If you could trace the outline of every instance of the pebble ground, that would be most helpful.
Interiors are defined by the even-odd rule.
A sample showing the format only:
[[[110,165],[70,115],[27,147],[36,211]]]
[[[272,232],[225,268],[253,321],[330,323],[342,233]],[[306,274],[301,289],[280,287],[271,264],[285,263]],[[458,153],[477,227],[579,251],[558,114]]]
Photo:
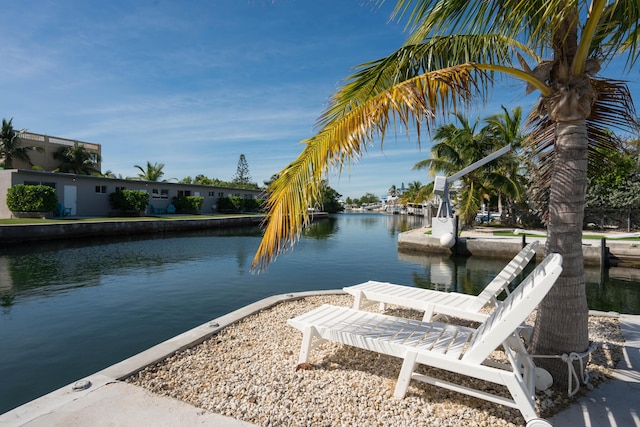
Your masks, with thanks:
[[[178,399],[200,408],[264,426],[457,426],[524,426],[524,420],[518,410],[413,381],[404,399],[394,399],[392,395],[401,364],[400,359],[333,343],[325,343],[312,352],[311,370],[296,370],[302,333],[286,324],[287,319],[300,315],[324,303],[347,306],[352,304],[352,297],[345,295],[323,295],[285,302],[255,314],[225,329],[201,344],[177,354],[136,374],[127,381],[156,393]],[[591,316],[589,322],[590,340],[596,345],[587,368],[591,370],[590,380],[593,386],[605,381],[622,354],[623,339],[617,318]],[[570,403],[565,386],[536,393],[537,412],[544,417],[549,417]],[[462,382],[508,394],[497,386],[463,377]],[[413,311],[391,307],[387,311],[394,315],[420,318],[421,314]]]

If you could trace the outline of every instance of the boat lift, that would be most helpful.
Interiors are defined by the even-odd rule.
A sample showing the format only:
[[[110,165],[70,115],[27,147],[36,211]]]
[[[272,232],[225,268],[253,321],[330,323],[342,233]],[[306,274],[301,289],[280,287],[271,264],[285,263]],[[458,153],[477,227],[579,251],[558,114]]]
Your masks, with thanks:
[[[440,176],[436,176],[434,182],[434,193],[441,197],[437,213],[432,222],[432,236],[440,239],[440,243],[444,246],[449,247],[454,247],[456,240],[456,230],[455,219],[452,212],[450,201],[449,188],[449,184],[453,183],[465,175],[501,156],[507,153],[512,149],[510,144],[502,148],[477,161],[456,173],[448,177]]]

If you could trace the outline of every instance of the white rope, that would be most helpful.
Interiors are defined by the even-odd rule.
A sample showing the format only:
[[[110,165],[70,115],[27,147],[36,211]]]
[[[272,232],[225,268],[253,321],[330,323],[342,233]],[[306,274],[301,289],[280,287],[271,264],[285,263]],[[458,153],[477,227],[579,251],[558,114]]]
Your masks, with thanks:
[[[589,372],[585,371],[583,360],[595,350],[593,343],[591,343],[586,351],[581,353],[573,352],[569,354],[555,355],[531,355],[532,358],[557,358],[562,359],[563,362],[567,363],[568,369],[568,396],[571,397],[577,393],[580,387],[580,382],[588,386],[590,378]],[[578,376],[573,363],[578,360],[580,364],[580,376]],[[574,379],[576,383],[574,389],[573,384]]]

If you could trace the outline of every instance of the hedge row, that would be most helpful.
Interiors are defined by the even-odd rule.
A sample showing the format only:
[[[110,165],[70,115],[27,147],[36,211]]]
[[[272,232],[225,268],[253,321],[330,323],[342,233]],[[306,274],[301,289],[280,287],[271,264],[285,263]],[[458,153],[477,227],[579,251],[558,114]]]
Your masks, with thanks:
[[[8,189],[6,200],[9,210],[15,212],[52,212],[56,209],[58,200],[55,189],[49,186],[41,185],[30,185],[18,184]]]

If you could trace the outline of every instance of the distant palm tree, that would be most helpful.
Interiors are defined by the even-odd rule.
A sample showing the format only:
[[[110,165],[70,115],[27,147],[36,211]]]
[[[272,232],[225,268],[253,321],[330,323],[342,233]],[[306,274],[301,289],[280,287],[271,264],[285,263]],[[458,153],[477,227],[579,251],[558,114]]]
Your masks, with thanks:
[[[101,174],[103,177],[110,178],[115,178],[124,179],[122,175],[123,174],[118,174],[116,177],[116,175],[113,171],[109,170],[108,170]]]
[[[141,171],[137,176],[139,180],[154,181],[160,181],[164,174],[163,169],[166,164],[160,163],[161,164],[155,163],[152,165],[148,160],[147,162],[146,169],[139,165],[135,165],[133,166]],[[166,182],[168,180],[162,180],[162,182]]]
[[[12,123],[13,118],[9,120],[3,119],[2,122],[2,127],[0,131],[0,159],[3,159],[2,166],[6,169],[13,169],[13,159],[24,161],[30,165],[33,165],[29,156],[29,151],[36,150],[43,150],[40,148],[20,145],[20,135],[26,131],[25,129],[17,131],[14,130]]]
[[[420,181],[414,181],[409,183],[406,190],[400,197],[400,199],[403,204],[412,203],[418,203],[422,202],[421,195],[421,189],[424,187]]]
[[[53,157],[61,162],[60,166],[54,170],[55,172],[70,173],[85,175],[100,174],[100,171],[97,165],[100,160],[100,155],[89,151],[83,146],[79,145],[77,146],[71,146],[61,147],[58,151],[54,152]]]

